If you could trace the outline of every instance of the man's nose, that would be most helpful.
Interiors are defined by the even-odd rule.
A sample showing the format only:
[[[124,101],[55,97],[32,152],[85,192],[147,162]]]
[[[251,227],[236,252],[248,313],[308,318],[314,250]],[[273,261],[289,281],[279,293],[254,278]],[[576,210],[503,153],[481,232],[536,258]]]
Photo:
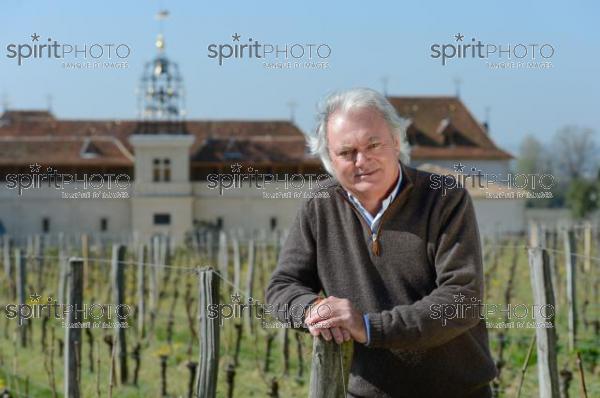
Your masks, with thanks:
[[[356,158],[355,163],[356,167],[360,167],[366,164],[367,160],[367,156],[361,151],[358,151],[356,154]]]

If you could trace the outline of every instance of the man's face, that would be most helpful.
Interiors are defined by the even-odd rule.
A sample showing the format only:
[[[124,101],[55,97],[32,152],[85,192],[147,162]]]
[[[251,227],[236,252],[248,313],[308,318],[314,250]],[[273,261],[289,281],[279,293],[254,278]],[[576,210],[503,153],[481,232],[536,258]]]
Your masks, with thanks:
[[[327,126],[327,134],[329,153],[336,176],[341,185],[360,200],[382,200],[395,182],[398,175],[398,158],[400,150],[399,142],[393,136],[389,126],[377,110],[370,108],[360,108],[344,113],[338,110],[330,116]]]

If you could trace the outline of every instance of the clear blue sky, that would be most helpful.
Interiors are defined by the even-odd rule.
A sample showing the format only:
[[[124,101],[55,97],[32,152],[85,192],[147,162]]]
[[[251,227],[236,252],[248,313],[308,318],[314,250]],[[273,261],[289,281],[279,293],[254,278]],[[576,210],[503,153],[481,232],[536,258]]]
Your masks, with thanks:
[[[61,118],[135,118],[137,106],[135,91],[144,63],[155,55],[154,41],[160,27],[154,16],[160,8],[168,9],[171,15],[164,25],[168,55],[179,64],[185,81],[188,118],[217,119],[281,119],[289,116],[288,101],[297,101],[296,120],[303,130],[311,130],[316,101],[330,90],[366,85],[381,90],[383,76],[389,76],[388,91],[389,95],[448,95],[454,93],[454,78],[462,79],[461,97],[477,118],[484,119],[486,106],[491,107],[491,135],[502,146],[514,152],[525,133],[532,133],[546,143],[557,129],[566,124],[576,124],[600,130],[599,29],[597,21],[600,11],[597,2],[569,1],[426,2],[306,1],[288,2],[264,0],[258,2],[156,1],[111,1],[92,2],[72,1],[49,2],[4,0],[0,17],[0,94],[5,93],[12,108],[46,108],[48,93],[53,95],[53,111]],[[231,62],[219,67],[216,61],[207,57],[208,44],[230,43],[234,33],[272,44],[299,43],[327,43],[332,49],[329,70],[268,70],[255,62]],[[456,32],[489,43],[549,43],[556,49],[551,70],[490,70],[477,59],[452,60],[446,67],[429,58],[432,43],[453,43]],[[8,44],[30,44],[33,32],[66,43],[126,43],[132,48],[128,70],[64,70],[57,60],[30,60],[21,66],[6,57]]]

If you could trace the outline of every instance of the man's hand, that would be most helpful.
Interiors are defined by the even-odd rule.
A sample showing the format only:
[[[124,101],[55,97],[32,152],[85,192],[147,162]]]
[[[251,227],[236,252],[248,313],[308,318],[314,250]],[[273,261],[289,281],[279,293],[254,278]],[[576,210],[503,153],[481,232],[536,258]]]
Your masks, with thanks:
[[[326,340],[329,341],[333,338],[336,343],[340,344],[346,341],[350,341],[352,338],[350,333],[345,329],[337,327],[327,328],[328,327],[323,327],[309,326],[308,329],[312,336],[316,337],[320,335]]]
[[[350,333],[346,329],[342,329],[337,327],[329,329],[328,327],[321,325],[318,327],[310,325],[306,322],[306,320],[312,311],[317,307],[318,303],[325,299],[320,298],[308,308],[305,313],[305,322],[308,325],[308,329],[312,336],[316,337],[322,335],[325,340],[329,341],[333,338],[338,345],[345,341],[349,341],[352,339]]]
[[[319,301],[312,307],[308,311],[305,321],[309,328],[310,333],[314,336],[322,335],[328,342],[332,336],[338,344],[351,339],[364,344],[367,340],[367,336],[362,314],[356,310],[349,300],[330,296]]]

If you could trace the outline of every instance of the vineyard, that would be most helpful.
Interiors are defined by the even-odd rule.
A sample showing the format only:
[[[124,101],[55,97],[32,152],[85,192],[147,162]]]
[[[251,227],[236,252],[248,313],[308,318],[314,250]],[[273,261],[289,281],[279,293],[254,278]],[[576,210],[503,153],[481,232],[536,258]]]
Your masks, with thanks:
[[[238,311],[245,302],[264,303],[264,292],[286,234],[259,232],[250,237],[240,231],[222,232],[205,231],[190,238],[185,247],[171,248],[168,239],[158,236],[146,243],[133,239],[119,241],[98,236],[35,235],[21,241],[3,237],[0,277],[0,393],[0,397],[56,397],[60,396],[103,397],[182,397],[211,396],[214,391],[218,397],[304,397],[316,394],[310,374],[314,347],[311,335],[283,327],[261,312]],[[531,236],[494,236],[483,240],[486,312],[491,348],[501,374],[492,384],[497,397],[534,397],[540,394],[540,385],[548,385],[565,396],[600,396],[600,315],[598,292],[600,281],[600,236],[597,225],[587,223],[566,228],[540,229]],[[541,329],[530,308],[540,298],[556,310],[543,319],[553,327]],[[347,381],[342,371],[313,365],[313,379]],[[83,311],[60,312],[60,303],[77,304]],[[540,343],[550,354],[539,358]],[[540,364],[550,375],[543,375],[537,370]]]

